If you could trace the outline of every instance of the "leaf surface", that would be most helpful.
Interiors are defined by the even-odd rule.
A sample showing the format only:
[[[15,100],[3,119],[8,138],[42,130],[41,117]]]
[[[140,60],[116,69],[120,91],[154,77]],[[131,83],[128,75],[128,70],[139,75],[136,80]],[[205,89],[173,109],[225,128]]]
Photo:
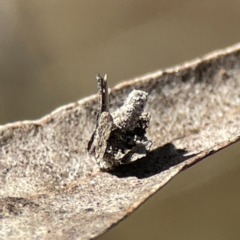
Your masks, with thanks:
[[[96,119],[97,103],[97,96],[95,95],[62,107],[37,121],[27,121],[4,125],[0,127],[0,213],[1,237],[5,238],[34,239],[38,238],[59,239],[89,239],[99,236],[112,226],[129,215],[142,203],[179,173],[206,157],[239,140],[240,135],[240,44],[223,50],[217,51],[206,56],[176,67],[153,73],[123,83],[110,90],[110,111],[115,110],[122,105],[128,94],[134,89],[145,90],[149,95],[145,111],[150,112],[152,117],[147,134],[149,139],[153,141],[152,149],[147,156],[131,164],[121,166],[111,172],[100,172],[98,166],[87,154],[87,144],[94,129]]]

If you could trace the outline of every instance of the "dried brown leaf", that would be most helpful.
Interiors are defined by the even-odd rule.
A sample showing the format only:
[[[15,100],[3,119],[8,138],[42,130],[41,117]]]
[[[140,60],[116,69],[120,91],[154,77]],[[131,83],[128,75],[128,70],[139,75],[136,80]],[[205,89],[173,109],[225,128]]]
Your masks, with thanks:
[[[119,107],[132,89],[139,89],[148,92],[149,96],[145,110],[150,113],[152,117],[147,136],[153,141],[153,150],[145,157],[131,164],[122,166],[111,172],[100,172],[96,163],[88,156],[86,148],[95,125],[97,105],[97,99],[96,95],[62,107],[52,113],[37,121],[28,121],[9,124],[0,127],[0,133],[1,197],[0,202],[1,230],[0,237],[7,238],[34,239],[38,238],[59,239],[89,239],[100,235],[112,226],[132,213],[137,207],[174,177],[175,175],[206,157],[239,140],[240,136],[240,44],[173,68],[151,74],[123,83],[112,89],[110,94],[111,100],[110,112]]]

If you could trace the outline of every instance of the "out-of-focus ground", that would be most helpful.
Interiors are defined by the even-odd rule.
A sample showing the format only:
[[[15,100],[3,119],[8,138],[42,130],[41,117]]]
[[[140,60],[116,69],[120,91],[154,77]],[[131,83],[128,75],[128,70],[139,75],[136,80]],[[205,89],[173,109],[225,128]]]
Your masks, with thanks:
[[[240,41],[240,1],[236,0],[225,1],[221,0],[186,1],[180,0],[139,1],[133,0],[111,1],[103,0],[99,1],[75,0],[68,1],[60,0],[51,1],[47,0],[36,1],[28,0],[0,0],[0,124],[19,120],[36,119],[48,113],[61,105],[72,102],[96,92],[96,82],[94,78],[96,73],[108,73],[110,87],[121,81],[153,71],[178,64],[202,55],[211,51],[231,45]],[[236,144],[205,160],[179,175],[131,216],[109,232],[101,237],[102,240],[113,239],[221,239],[239,239],[240,235],[240,144]]]

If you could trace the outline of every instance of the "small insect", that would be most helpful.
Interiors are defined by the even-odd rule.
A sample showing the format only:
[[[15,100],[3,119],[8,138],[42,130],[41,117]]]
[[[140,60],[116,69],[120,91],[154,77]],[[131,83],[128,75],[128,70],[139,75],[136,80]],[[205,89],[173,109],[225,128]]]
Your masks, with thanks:
[[[135,161],[140,158],[144,157],[151,148],[152,142],[145,136],[147,127],[148,127],[150,120],[150,114],[143,112],[147,99],[148,94],[144,91],[138,90],[133,90],[126,99],[122,107],[110,114],[109,109],[109,99],[107,83],[107,75],[105,75],[103,79],[98,73],[96,79],[98,84],[99,106],[96,125],[95,129],[88,144],[88,151],[90,155],[92,155],[99,165],[101,170],[109,171],[122,164],[127,164]]]

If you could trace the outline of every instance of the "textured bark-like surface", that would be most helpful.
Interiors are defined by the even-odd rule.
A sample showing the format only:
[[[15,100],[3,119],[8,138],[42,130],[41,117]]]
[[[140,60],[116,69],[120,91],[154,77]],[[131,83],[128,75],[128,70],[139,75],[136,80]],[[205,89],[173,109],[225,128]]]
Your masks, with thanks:
[[[121,166],[111,172],[100,172],[97,163],[91,159],[87,153],[87,145],[95,125],[97,105],[97,96],[93,96],[62,107],[52,113],[37,121],[20,122],[6,125],[0,127],[0,216],[0,237],[7,239],[44,239],[89,239],[100,235],[113,225],[127,216],[149,197],[163,186],[177,174],[207,156],[239,140],[240,129],[240,44],[176,67],[144,76],[124,83],[112,89],[110,93],[111,102],[110,111],[116,110],[123,102],[132,89],[139,89],[148,92],[148,100],[145,110],[151,114],[152,118],[147,133],[148,137],[153,141],[153,147],[147,156],[133,163]]]
[[[98,163],[101,170],[110,171],[120,165],[131,163],[146,156],[151,148],[152,142],[148,140],[145,135],[150,119],[150,114],[143,112],[147,99],[147,93],[140,90],[133,90],[128,96],[123,105],[111,114],[111,113],[104,111],[99,112],[97,119],[96,128],[94,131],[88,144],[88,151]]]

